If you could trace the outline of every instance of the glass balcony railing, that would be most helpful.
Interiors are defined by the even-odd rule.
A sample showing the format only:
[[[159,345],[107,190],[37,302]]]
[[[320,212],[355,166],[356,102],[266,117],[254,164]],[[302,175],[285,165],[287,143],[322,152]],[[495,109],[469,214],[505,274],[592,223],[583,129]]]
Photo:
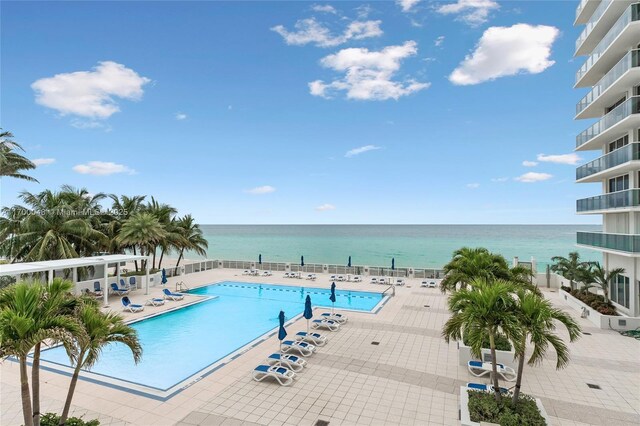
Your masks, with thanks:
[[[640,253],[640,235],[630,234],[611,234],[595,232],[577,232],[577,244],[596,247],[632,253]]]
[[[576,169],[576,180],[582,179],[633,160],[640,160],[640,143],[632,143],[583,165]]]
[[[599,211],[602,210],[622,208],[636,207],[640,206],[640,189],[630,189],[601,195],[584,199],[577,200],[577,212]]]
[[[632,68],[640,66],[640,49],[636,49],[628,52],[603,78],[593,86],[592,90],[576,105],[576,115],[579,114],[590,105],[615,82],[622,76]]]
[[[588,2],[590,0],[581,0],[576,10],[576,20]]]
[[[599,43],[593,50],[592,53],[578,71],[576,75],[576,82],[579,82],[583,77],[600,58],[609,47],[610,45],[631,22],[640,20],[640,3],[634,3],[628,7]]]
[[[615,0],[602,0],[598,6],[593,13],[582,32],[576,41],[575,46],[576,52],[584,41],[586,39],[605,12],[613,2]]]
[[[579,147],[601,134],[632,114],[638,114],[640,111],[640,96],[635,96],[628,99],[624,102],[608,113],[597,122],[576,137],[576,147]]]

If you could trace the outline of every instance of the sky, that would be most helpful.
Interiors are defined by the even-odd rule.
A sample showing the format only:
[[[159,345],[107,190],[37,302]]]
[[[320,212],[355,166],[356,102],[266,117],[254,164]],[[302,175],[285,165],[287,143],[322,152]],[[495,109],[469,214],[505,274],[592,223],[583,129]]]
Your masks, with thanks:
[[[524,224],[599,223],[600,216],[576,216],[574,200],[599,194],[598,184],[575,184],[575,166],[597,157],[597,153],[573,152],[576,135],[591,125],[590,120],[574,121],[575,105],[588,89],[573,90],[574,74],[586,58],[573,58],[574,43],[582,28],[572,27],[578,1],[509,1],[479,0],[431,1],[405,0],[362,2],[271,1],[198,2],[2,2],[0,127],[11,132],[38,166],[32,174],[40,184],[2,178],[0,200],[3,206],[18,204],[21,191],[36,192],[68,184],[95,192],[153,196],[206,224],[336,224],[382,223],[389,224]]]

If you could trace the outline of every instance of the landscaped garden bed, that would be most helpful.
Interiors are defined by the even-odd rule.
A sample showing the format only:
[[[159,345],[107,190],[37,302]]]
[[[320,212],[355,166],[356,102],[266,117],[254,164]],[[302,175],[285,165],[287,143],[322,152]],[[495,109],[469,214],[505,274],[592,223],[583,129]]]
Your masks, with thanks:
[[[561,289],[585,304],[598,312],[603,315],[616,316],[618,315],[616,308],[609,302],[605,302],[604,297],[587,291],[583,291],[578,289],[573,290],[569,287],[563,286]]]
[[[468,395],[468,410],[471,422],[485,422],[498,424],[502,426],[544,426],[548,424],[545,419],[546,415],[544,412],[540,402],[528,395],[520,394],[518,403],[514,405],[510,396],[506,394],[501,398],[500,403],[497,402],[493,393],[474,391],[467,391]]]

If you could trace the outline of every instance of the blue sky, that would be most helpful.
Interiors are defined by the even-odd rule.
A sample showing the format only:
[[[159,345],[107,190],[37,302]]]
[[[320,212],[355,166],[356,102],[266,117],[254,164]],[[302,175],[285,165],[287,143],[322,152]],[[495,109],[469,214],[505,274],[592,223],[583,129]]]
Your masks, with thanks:
[[[572,88],[575,72],[585,58],[573,58],[573,48],[580,29],[572,27],[577,1],[481,1],[479,9],[464,1],[434,2],[390,2],[2,2],[2,124],[27,149],[27,156],[42,163],[33,174],[41,184],[2,179],[1,205],[12,205],[22,190],[37,191],[69,184],[97,192],[152,195],[205,223],[598,223],[599,216],[575,216],[575,199],[598,194],[598,185],[574,184],[575,164],[596,156],[579,152],[580,161],[571,156],[576,135],[590,125],[589,121],[574,122],[575,103],[585,94]]]

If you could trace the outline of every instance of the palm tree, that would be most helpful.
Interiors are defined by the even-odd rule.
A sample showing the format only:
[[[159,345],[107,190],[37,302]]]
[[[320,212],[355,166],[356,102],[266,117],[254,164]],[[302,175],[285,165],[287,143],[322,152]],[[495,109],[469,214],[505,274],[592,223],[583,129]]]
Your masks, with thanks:
[[[136,246],[140,249],[140,255],[148,254],[166,237],[167,233],[157,217],[146,212],[136,213],[123,223],[119,234],[117,238],[117,244]],[[146,270],[146,260],[144,267]]]
[[[186,215],[177,221],[178,228],[179,227],[184,238],[184,244],[179,248],[180,252],[178,260],[176,264],[176,268],[178,267],[180,262],[183,257],[185,249],[188,250],[195,251],[198,255],[205,256],[207,252],[205,251],[208,247],[208,241],[203,236],[203,232],[202,230],[191,215]]]
[[[117,238],[124,222],[137,213],[141,212],[145,196],[130,196],[123,195],[119,197],[114,194],[109,195],[112,201],[112,208],[111,219],[108,224],[105,233],[108,235],[109,245],[108,251],[114,253],[120,253],[127,249],[131,249],[134,255],[137,254],[135,245],[123,245],[119,243]],[[134,261],[136,272],[138,269],[138,260]]]
[[[140,361],[142,354],[142,347],[138,339],[137,332],[131,327],[126,324],[121,316],[112,312],[101,312],[94,301],[87,301],[77,306],[76,317],[81,326],[80,331],[74,335],[71,351],[77,353],[74,371],[70,383],[63,411],[60,418],[59,424],[63,426],[67,419],[81,368],[89,369],[97,362],[104,347],[111,343],[122,343],[130,349],[135,363]]]
[[[21,282],[6,288],[0,294],[0,357],[14,356],[18,359],[20,371],[21,395],[25,426],[34,426],[33,407],[29,387],[29,379],[27,369],[27,357],[30,351],[39,343],[47,339],[66,342],[70,341],[72,335],[67,331],[75,328],[75,322],[70,318],[63,315],[56,315],[46,316],[42,315],[43,300],[45,293],[45,287],[38,283]]]
[[[518,319],[518,323],[521,330],[520,341],[516,354],[519,363],[515,388],[513,396],[513,405],[517,404],[520,393],[524,366],[526,345],[528,340],[533,344],[533,350],[527,364],[533,366],[540,363],[544,359],[549,345],[553,348],[557,355],[556,369],[564,368],[569,363],[569,351],[563,340],[554,332],[556,328],[556,321],[565,326],[569,334],[571,343],[581,336],[581,330],[578,324],[572,317],[561,310],[554,308],[547,299],[521,289],[517,293],[517,304],[514,309]]]
[[[598,262],[590,262],[589,266],[584,275],[584,281],[588,283],[585,287],[587,289],[594,284],[602,289],[604,296],[604,302],[609,302],[609,290],[612,283],[616,281],[618,277],[625,273],[625,268],[616,268],[608,271]]]
[[[580,256],[578,252],[570,252],[568,258],[560,256],[555,256],[550,259],[555,263],[550,267],[551,271],[559,274],[570,281],[570,286],[573,291],[574,288],[574,281],[578,281],[584,273],[585,269],[589,267],[589,262],[580,261]]]
[[[482,278],[477,278],[468,283],[472,288],[463,288],[452,293],[448,300],[448,307],[452,315],[443,327],[442,334],[446,341],[455,340],[462,340],[464,335],[474,356],[481,358],[483,341],[489,341],[491,356],[493,385],[495,389],[495,399],[499,402],[501,398],[497,372],[495,339],[498,334],[502,334],[513,342],[516,352],[520,349],[522,332],[518,323],[518,318],[514,311],[515,302],[512,293],[517,289],[517,285],[508,281]]]
[[[165,249],[171,246],[172,241],[176,241],[180,237],[173,230],[171,227],[171,222],[177,211],[175,208],[167,204],[159,203],[153,196],[145,208],[146,212],[151,214],[156,217],[165,230],[165,235],[153,245],[151,251],[153,254],[152,268],[156,268],[156,254],[158,246],[163,246]]]
[[[24,151],[21,145],[12,140],[14,134],[4,131],[6,132],[0,132],[0,177],[5,176],[35,182],[39,182],[34,178],[20,172],[24,170],[32,170],[36,168],[36,165],[30,160],[16,152],[17,149]]]

